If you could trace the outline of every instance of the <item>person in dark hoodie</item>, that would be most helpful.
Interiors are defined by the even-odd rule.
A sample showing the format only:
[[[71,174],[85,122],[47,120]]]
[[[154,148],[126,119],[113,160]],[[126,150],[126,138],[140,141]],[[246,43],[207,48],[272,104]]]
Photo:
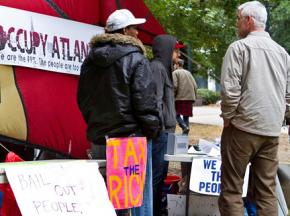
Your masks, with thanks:
[[[161,191],[164,180],[167,174],[168,166],[168,162],[164,161],[164,156],[167,147],[167,143],[168,133],[175,133],[176,121],[175,105],[174,94],[174,89],[172,72],[173,70],[173,63],[178,61],[180,54],[179,49],[178,42],[175,37],[168,35],[160,35],[155,37],[153,41],[153,47],[152,45],[154,59],[151,62],[151,67],[153,75],[157,88],[157,95],[158,107],[160,118],[162,122],[162,129],[158,137],[153,141],[152,150],[153,178],[153,209],[154,215],[161,215]]]
[[[81,68],[81,73],[79,82],[77,99],[79,107],[87,124],[87,138],[91,141],[94,158],[105,158],[105,153],[106,137],[127,137],[136,135],[147,137],[147,162],[145,183],[143,197],[143,203],[141,207],[132,209],[132,215],[147,216],[152,216],[152,167],[151,151],[152,143],[151,139],[157,136],[160,126],[156,97],[156,86],[153,80],[152,73],[149,62],[144,55],[145,49],[141,41],[137,39],[138,32],[136,25],[144,23],[146,19],[136,19],[130,11],[125,9],[121,9],[114,12],[108,17],[105,34],[95,36],[91,41],[90,46],[90,51]],[[128,211],[117,211],[118,215],[128,215]]]

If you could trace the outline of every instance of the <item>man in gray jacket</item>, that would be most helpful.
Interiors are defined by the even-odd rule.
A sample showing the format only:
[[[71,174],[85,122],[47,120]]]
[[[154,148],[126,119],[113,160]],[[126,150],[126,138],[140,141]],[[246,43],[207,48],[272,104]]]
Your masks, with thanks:
[[[168,162],[164,162],[164,155],[167,147],[167,143],[168,133],[174,133],[176,125],[176,116],[174,104],[174,90],[172,74],[173,68],[173,62],[176,62],[180,56],[179,49],[176,45],[178,44],[176,38],[172,36],[168,35],[161,35],[154,38],[153,43],[153,53],[154,57],[151,63],[152,74],[157,87],[157,100],[160,119],[162,120],[162,130],[159,135],[157,139],[153,140],[152,147],[152,161],[153,183],[153,207],[154,215],[160,215],[161,194],[161,190],[163,182],[167,174],[168,166]]]
[[[222,68],[221,83],[222,104],[221,102],[222,115],[224,122],[224,127],[221,144],[222,163],[221,172],[221,192],[219,200],[220,215],[233,216],[243,215],[242,188],[244,175],[248,163],[251,163],[253,185],[255,185],[252,198],[257,207],[257,215],[278,215],[277,210],[277,201],[275,191],[275,177],[277,172],[278,162],[277,156],[279,137],[286,106],[290,101],[290,59],[287,53],[282,47],[272,40],[268,33],[264,31],[267,19],[267,12],[263,4],[257,1],[253,1],[242,4],[238,9],[237,26],[239,35],[242,39],[235,42],[230,45],[225,55]]]

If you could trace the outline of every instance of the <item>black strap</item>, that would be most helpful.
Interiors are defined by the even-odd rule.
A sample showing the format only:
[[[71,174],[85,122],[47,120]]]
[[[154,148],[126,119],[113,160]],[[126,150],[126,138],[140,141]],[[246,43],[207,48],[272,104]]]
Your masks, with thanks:
[[[34,144],[26,141],[22,141],[11,137],[3,136],[5,135],[0,135],[0,142],[4,143],[5,144],[11,144],[16,146],[20,146],[28,148],[39,149],[39,150],[48,152],[53,154],[57,154],[60,157],[66,158],[70,158],[74,159],[75,158],[65,153],[61,152],[60,151],[51,149],[47,147],[43,146],[39,144]]]
[[[52,0],[45,0],[53,10],[57,12],[58,15],[62,18],[66,19],[70,19],[62,9],[60,9],[58,5]]]
[[[117,8],[117,9],[121,9],[122,8],[121,5],[120,0],[116,0]]]

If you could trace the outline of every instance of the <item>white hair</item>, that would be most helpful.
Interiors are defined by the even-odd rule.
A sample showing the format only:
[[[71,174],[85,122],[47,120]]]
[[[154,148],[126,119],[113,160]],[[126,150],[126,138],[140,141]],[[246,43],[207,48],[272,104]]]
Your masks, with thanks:
[[[256,27],[265,29],[267,20],[267,11],[264,5],[258,1],[249,1],[251,2],[247,2],[239,6],[238,9],[240,12],[242,17],[244,17],[249,16],[253,18],[254,22],[254,24]]]

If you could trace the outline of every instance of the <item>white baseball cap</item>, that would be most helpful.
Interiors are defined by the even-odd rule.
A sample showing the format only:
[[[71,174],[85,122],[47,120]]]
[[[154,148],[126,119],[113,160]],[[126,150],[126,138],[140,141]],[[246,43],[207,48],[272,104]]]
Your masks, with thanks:
[[[131,25],[135,25],[142,24],[146,22],[146,19],[142,18],[135,18],[134,16],[129,10],[125,9],[121,9],[113,12],[108,18],[106,24],[106,30],[109,32],[115,31],[126,27]]]

